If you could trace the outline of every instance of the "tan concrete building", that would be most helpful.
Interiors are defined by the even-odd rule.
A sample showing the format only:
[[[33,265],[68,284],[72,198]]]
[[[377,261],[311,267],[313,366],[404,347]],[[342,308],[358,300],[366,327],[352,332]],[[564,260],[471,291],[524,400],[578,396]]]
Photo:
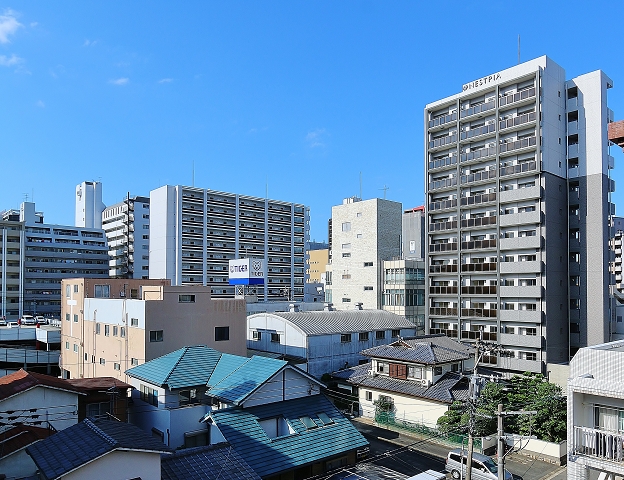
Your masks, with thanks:
[[[308,283],[324,283],[324,278],[326,266],[329,262],[329,248],[324,248],[326,249],[309,250],[308,271],[309,276],[308,279]]]
[[[115,279],[94,279],[77,278],[63,280],[62,291],[61,371],[64,378],[86,378],[110,376],[127,382],[125,370],[185,346],[205,344],[222,352],[240,355],[246,355],[246,314],[245,301],[241,299],[212,299],[209,287],[191,285],[175,287],[171,286],[169,280]]]

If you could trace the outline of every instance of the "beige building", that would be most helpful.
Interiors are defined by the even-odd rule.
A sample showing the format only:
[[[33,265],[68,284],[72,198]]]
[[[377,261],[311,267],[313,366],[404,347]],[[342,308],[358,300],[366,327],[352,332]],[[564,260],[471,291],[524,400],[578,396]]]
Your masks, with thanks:
[[[329,249],[325,248],[326,249],[309,250],[308,279],[308,283],[324,283],[324,278],[326,266],[329,262]]]
[[[240,355],[246,355],[246,316],[245,301],[241,299],[212,299],[209,287],[191,285],[174,287],[166,280],[116,279],[92,279],[77,278],[63,280],[62,291],[61,371],[64,378],[86,378],[110,376],[127,382],[125,370],[188,345],[206,345],[223,352]]]

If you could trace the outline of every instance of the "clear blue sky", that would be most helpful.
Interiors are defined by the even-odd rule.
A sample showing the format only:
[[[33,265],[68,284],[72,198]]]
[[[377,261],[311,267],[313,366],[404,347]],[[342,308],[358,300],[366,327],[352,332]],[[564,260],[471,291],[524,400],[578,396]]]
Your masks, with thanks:
[[[601,68],[615,81],[609,100],[618,120],[624,118],[624,65],[619,54],[624,38],[619,20],[624,9],[609,11],[618,2],[528,1],[517,3],[498,1],[229,1],[141,2],[100,1],[14,2],[0,7],[0,156],[0,209],[16,208],[28,193],[49,223],[74,223],[74,188],[81,180],[102,180],[105,204],[120,201],[127,191],[143,196],[164,183],[190,185],[195,162],[195,186],[264,197],[267,183],[269,198],[303,203],[311,207],[311,239],[326,240],[331,207],[346,197],[359,194],[361,173],[363,198],[383,197],[382,187],[388,186],[387,198],[401,202],[405,208],[423,204],[423,108],[426,103],[459,92],[463,83],[517,63],[517,37],[520,33],[522,61],[546,54],[565,68],[568,78]],[[618,212],[624,214],[624,165],[622,152],[615,147]]]

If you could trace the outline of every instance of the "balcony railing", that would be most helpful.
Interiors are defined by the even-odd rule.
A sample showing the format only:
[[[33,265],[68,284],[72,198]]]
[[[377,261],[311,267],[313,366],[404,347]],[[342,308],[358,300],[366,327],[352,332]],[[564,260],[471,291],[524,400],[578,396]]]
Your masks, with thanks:
[[[430,315],[447,316],[457,316],[458,310],[456,307],[430,307],[429,312],[430,310]]]
[[[430,294],[439,295],[446,295],[457,294],[458,290],[458,286],[430,286],[429,288],[429,292]]]
[[[536,91],[535,87],[531,87],[531,88],[512,94],[500,97],[499,103],[500,107],[523,100],[533,97],[535,97]]]
[[[624,444],[624,434],[620,433],[616,433],[579,426],[574,426],[573,441],[573,454],[584,455],[617,462],[624,462],[624,450],[622,447]]]
[[[532,171],[535,171],[537,167],[536,161],[528,161],[530,162],[525,162],[515,165],[500,168],[500,176],[504,176]]]
[[[471,183],[491,179],[496,178],[497,174],[496,170],[487,170],[479,172],[468,175],[461,175],[461,184]]]
[[[462,250],[478,249],[495,248],[497,243],[496,239],[491,239],[487,240],[479,240],[462,242]]]
[[[429,183],[429,189],[432,190],[444,188],[453,186],[457,185],[457,179],[458,178],[455,177],[451,178],[447,178],[436,180],[433,181]]]
[[[500,147],[500,153],[516,150],[529,147],[536,145],[536,137],[534,136],[520,139],[512,142],[501,143],[499,147]]]
[[[461,308],[461,315],[464,317],[477,317],[492,318],[496,318],[497,314],[497,309],[473,308]]]
[[[448,166],[457,164],[457,155],[453,155],[438,159],[435,159],[429,162],[429,169],[434,169]]]
[[[457,330],[448,329],[430,328],[430,334],[443,334],[448,337],[452,337],[456,338],[457,336]]]
[[[451,144],[457,142],[457,135],[455,134],[451,134],[453,135],[449,135],[437,138],[429,142],[429,148],[436,148],[442,146]]]
[[[491,124],[486,125],[476,128],[471,128],[470,130],[464,131],[460,133],[460,139],[463,140],[490,133],[495,132],[496,128],[495,122]]]
[[[429,121],[429,128],[431,128],[439,126],[453,121],[457,119],[457,115],[455,111],[453,113],[439,117],[433,119]]]
[[[497,294],[497,286],[493,285],[489,286],[483,285],[477,285],[473,286],[461,286],[461,294],[487,295]]]
[[[464,118],[472,115],[487,111],[494,109],[496,105],[495,101],[492,100],[485,103],[471,107],[460,112],[460,118]]]
[[[461,205],[464,206],[477,205],[483,203],[487,203],[491,202],[496,201],[496,193],[488,193],[490,194],[473,195],[475,196],[465,197],[461,198]]]
[[[481,339],[485,341],[497,341],[497,336],[496,332],[491,332],[469,331],[461,331],[461,338],[464,339],[477,340]]]
[[[497,270],[497,262],[485,262],[483,263],[467,263],[461,265],[461,273],[468,272],[488,272]]]
[[[431,265],[429,268],[430,273],[457,273],[457,264],[447,264],[443,265]]]
[[[497,216],[489,216],[487,217],[474,218],[464,219],[461,220],[461,225],[463,228],[478,227],[480,226],[495,225],[497,221]]]
[[[444,200],[433,202],[429,204],[429,209],[430,211],[435,210],[439,210],[444,209],[453,208],[457,206],[457,202],[456,198],[451,200]]]
[[[440,231],[456,229],[458,224],[457,221],[444,221],[446,222],[441,222],[431,223],[429,226],[429,231]]]
[[[496,154],[496,147],[487,147],[461,154],[460,161],[461,162],[469,161],[494,155]]]
[[[449,243],[430,244],[429,247],[429,252],[439,252],[452,251],[457,250],[457,247],[458,243],[456,242],[447,242]]]
[[[510,128],[516,126],[531,122],[536,119],[536,112],[531,112],[529,113],[517,116],[516,117],[500,121],[499,124],[500,129]]]

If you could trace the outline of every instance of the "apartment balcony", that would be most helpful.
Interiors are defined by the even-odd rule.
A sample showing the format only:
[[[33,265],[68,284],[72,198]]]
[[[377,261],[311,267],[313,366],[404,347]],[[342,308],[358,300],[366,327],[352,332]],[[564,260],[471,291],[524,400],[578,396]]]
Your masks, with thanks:
[[[514,175],[531,172],[535,172],[537,169],[537,161],[529,161],[527,162],[523,162],[519,164],[503,167],[500,168],[500,177]]]
[[[497,295],[497,286],[493,285],[475,285],[473,286],[462,286],[461,291],[462,295]]]
[[[568,158],[578,158],[579,154],[579,146],[577,143],[575,144],[568,145]]]
[[[434,150],[443,147],[451,145],[457,142],[457,137],[456,133],[451,135],[448,135],[431,140],[428,144],[430,150]]]
[[[496,156],[496,146],[486,147],[476,150],[468,152],[462,153],[460,155],[460,162],[466,162],[474,160],[483,159],[490,157]]]
[[[500,320],[504,322],[516,322],[538,324],[542,324],[542,312],[539,310],[509,310],[501,309],[500,312]]]
[[[530,88],[514,94],[510,94],[499,98],[499,106],[501,107],[526,101],[535,98],[536,92],[535,86]]]
[[[461,228],[474,228],[493,225],[496,225],[497,221],[497,216],[484,216],[484,217],[464,219],[461,220]]]
[[[435,232],[451,230],[456,230],[458,225],[458,223],[455,219],[455,221],[451,221],[437,222],[429,224],[429,232]]]
[[[543,262],[539,261],[520,261],[516,262],[500,262],[500,274],[516,274],[537,273],[541,273],[543,266]]]
[[[570,238],[569,241],[569,249],[576,252],[580,251],[581,245],[581,243],[579,239],[577,238]]]
[[[499,121],[499,126],[500,130],[509,129],[514,127],[523,126],[536,121],[536,112],[531,112],[526,114],[521,115],[505,120]]]
[[[430,265],[429,269],[429,273],[434,274],[453,273],[457,273],[457,264],[447,264],[443,265]]]
[[[567,134],[569,135],[578,134],[578,120],[576,120],[574,121],[568,122],[567,127]]]
[[[461,340],[477,340],[481,339],[485,341],[497,341],[497,332],[491,332],[469,331],[461,331]]]
[[[433,211],[449,209],[456,208],[457,206],[457,202],[456,198],[451,200],[443,200],[429,203],[429,211]]]
[[[543,337],[540,335],[527,335],[509,334],[499,333],[499,342],[503,345],[522,347],[537,348],[541,348],[542,346]]]
[[[457,164],[457,154],[452,156],[447,156],[443,158],[433,160],[429,162],[429,170],[441,169],[452,166]]]
[[[529,298],[543,298],[543,287],[535,285],[536,286],[500,286],[500,297],[511,297],[516,298],[520,297]]]
[[[624,462],[624,450],[621,448],[624,443],[624,433],[617,433],[580,426],[574,426],[571,450],[573,455],[578,455],[592,458],[598,460],[621,463]]]
[[[580,310],[578,309],[570,309],[569,314],[569,319],[571,322],[578,323],[580,320],[581,315],[580,314]]]
[[[528,248],[541,248],[542,244],[542,237],[539,235],[535,235],[531,236],[510,238],[500,238],[500,249],[503,250],[521,249]]]
[[[499,366],[503,367],[508,370],[514,370],[518,372],[523,372],[542,373],[543,369],[543,363],[539,360],[530,360],[514,358],[507,358],[503,357],[503,358],[499,360]]]
[[[534,185],[536,186],[529,187],[510,190],[505,190],[500,192],[500,203],[512,202],[531,199],[539,199],[541,196],[541,187],[538,185]]]
[[[456,317],[458,313],[458,309],[453,307],[430,307],[429,309],[429,313],[430,315],[439,316],[452,316]]]
[[[431,244],[429,246],[429,253],[439,252],[456,251],[458,247],[457,248],[458,244],[457,242],[449,242],[445,243]]]
[[[456,186],[457,184],[457,177],[451,178],[445,178],[431,181],[429,184],[429,190],[438,190]]]
[[[458,292],[458,287],[456,286],[430,286],[429,289],[429,293],[432,295],[456,295]]]
[[[483,263],[466,263],[461,265],[461,273],[477,273],[484,272],[482,273],[492,272],[496,272],[497,268],[497,262],[485,262]]]
[[[461,110],[460,114],[460,118],[463,119],[475,115],[479,115],[485,112],[495,109],[496,105],[496,101],[490,101],[485,103],[471,107],[467,109]]]
[[[467,197],[461,197],[461,206],[470,206],[491,203],[496,201],[496,193],[491,193],[487,194],[484,194]]]
[[[496,309],[474,308],[461,308],[461,317],[484,318],[496,318],[498,310]]]
[[[485,125],[481,127],[460,132],[460,140],[464,140],[485,135],[491,134],[496,131],[496,127],[495,123],[491,123],[493,124]]]
[[[442,334],[448,337],[455,338],[457,338],[457,330],[450,329],[446,329],[430,328],[429,334]]]
[[[578,97],[573,97],[575,98],[571,98],[567,99],[566,106],[567,111],[571,111],[578,110]]]
[[[497,243],[496,239],[490,239],[488,240],[480,240],[468,241],[462,242],[462,250],[492,249],[496,247]]]
[[[569,274],[572,275],[579,275],[580,273],[580,265],[578,262],[570,261],[569,264]]]
[[[497,178],[497,173],[495,169],[493,170],[487,170],[467,175],[462,175],[460,178],[460,182],[462,185],[485,181]]]
[[[519,151],[535,147],[536,145],[536,136],[524,138],[511,142],[501,143],[500,142],[499,149],[500,154]]]
[[[517,225],[532,224],[537,224],[541,223],[541,213],[539,210],[535,210],[531,212],[524,212],[512,214],[506,214],[499,217],[499,222],[501,227]]]
[[[433,119],[429,121],[428,126],[429,129],[431,129],[442,126],[457,120],[457,114],[458,113],[454,112],[453,113],[439,117]]]

